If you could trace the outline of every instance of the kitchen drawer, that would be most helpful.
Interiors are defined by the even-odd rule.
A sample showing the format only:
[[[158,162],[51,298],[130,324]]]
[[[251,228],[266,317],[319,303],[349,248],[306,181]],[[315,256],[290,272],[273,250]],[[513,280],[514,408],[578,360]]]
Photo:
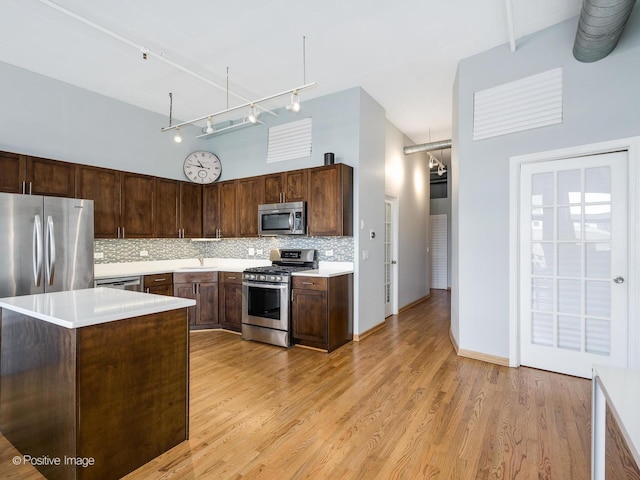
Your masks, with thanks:
[[[207,271],[205,272],[187,272],[173,273],[173,283],[209,283],[218,281],[218,271]]]
[[[229,283],[234,283],[241,284],[242,282],[242,273],[240,272],[219,272],[219,280],[220,282]]]
[[[171,285],[173,282],[173,278],[172,273],[165,273],[161,274],[145,275],[144,278],[144,285],[145,289],[156,286],[165,285]]]
[[[323,277],[294,276],[292,278],[292,288],[297,289],[320,290],[327,290],[327,278]]]

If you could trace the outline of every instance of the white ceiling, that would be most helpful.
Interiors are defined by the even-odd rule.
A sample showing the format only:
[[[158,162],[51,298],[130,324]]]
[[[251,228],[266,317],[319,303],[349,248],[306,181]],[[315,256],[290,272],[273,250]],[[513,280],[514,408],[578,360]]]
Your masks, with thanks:
[[[458,60],[509,42],[505,0],[245,0],[241,1],[191,0],[53,0],[58,4],[120,35],[225,86],[228,66],[231,90],[252,100],[303,85],[302,37],[306,36],[306,80],[318,82],[318,87],[304,92],[301,99],[325,95],[360,85],[384,107],[388,119],[416,143],[451,138],[452,87]],[[0,0],[0,60],[157,112],[168,115],[168,92],[174,92],[174,118],[188,120],[222,110],[228,105],[225,92],[151,57],[144,61],[140,51],[59,12],[37,0]],[[521,37],[579,14],[582,0],[513,0],[515,37]],[[231,96],[229,106],[246,103]]]

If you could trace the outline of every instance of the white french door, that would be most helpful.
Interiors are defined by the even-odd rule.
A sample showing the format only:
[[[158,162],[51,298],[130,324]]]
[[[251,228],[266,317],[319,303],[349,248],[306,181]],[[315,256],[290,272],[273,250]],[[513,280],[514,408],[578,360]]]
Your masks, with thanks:
[[[590,378],[592,364],[626,367],[628,362],[628,290],[626,281],[628,269],[628,156],[626,151],[521,165],[519,228],[520,236],[520,312],[520,364],[528,366]]]
[[[394,215],[394,201],[387,198],[385,201],[385,208],[384,257],[384,292],[385,318],[395,313],[394,282],[394,266],[397,263],[394,258],[394,224],[395,220]]]

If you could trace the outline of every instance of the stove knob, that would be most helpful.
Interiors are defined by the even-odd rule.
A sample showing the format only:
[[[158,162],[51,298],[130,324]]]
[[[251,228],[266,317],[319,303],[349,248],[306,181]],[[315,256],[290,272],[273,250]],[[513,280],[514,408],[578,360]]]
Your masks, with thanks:
[[[277,276],[271,275],[269,277],[270,282],[271,281],[275,281],[276,277]]]
[[[283,281],[282,280],[282,277],[281,276],[277,276],[275,280],[279,282]]]
[[[264,275],[259,275],[258,278],[258,280],[264,281],[266,280],[266,276]]]

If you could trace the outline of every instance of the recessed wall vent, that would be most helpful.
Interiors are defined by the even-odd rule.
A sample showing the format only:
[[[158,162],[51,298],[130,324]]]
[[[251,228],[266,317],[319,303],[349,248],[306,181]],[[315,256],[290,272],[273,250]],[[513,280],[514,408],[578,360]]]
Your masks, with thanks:
[[[563,69],[561,67],[475,93],[474,98],[474,114],[473,137],[474,141],[550,125],[562,123],[563,113],[563,94],[562,89]]]
[[[307,157],[311,157],[312,141],[312,118],[306,118],[300,120],[269,128],[269,137],[268,144],[267,163],[271,163]]]

